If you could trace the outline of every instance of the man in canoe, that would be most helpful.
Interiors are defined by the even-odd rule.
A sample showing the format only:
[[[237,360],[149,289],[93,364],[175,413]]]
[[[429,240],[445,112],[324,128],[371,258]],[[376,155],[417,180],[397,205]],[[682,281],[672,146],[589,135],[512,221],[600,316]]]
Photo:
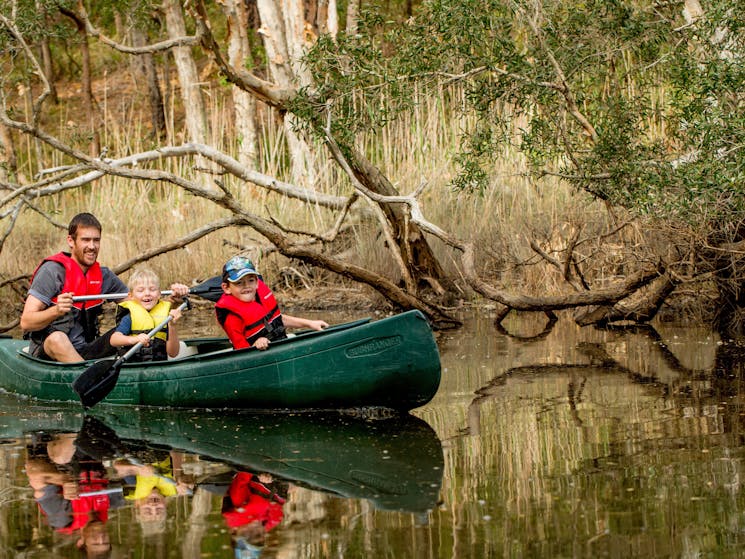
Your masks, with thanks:
[[[89,213],[79,213],[69,222],[67,242],[71,252],[61,252],[44,259],[34,273],[20,321],[25,337],[30,340],[29,353],[40,358],[64,362],[74,362],[108,356],[115,352],[109,342],[110,332],[99,338],[98,321],[102,308],[102,300],[73,302],[73,295],[101,294],[127,292],[126,285],[109,268],[100,266],[97,261],[101,240],[101,225],[97,218]]]
[[[271,342],[287,338],[285,328],[308,328],[314,330],[321,330],[329,326],[325,321],[301,318],[282,314],[271,290],[260,278],[252,262],[244,256],[234,256],[223,266],[222,287],[224,293],[216,303],[215,308],[218,321],[226,333],[235,349],[254,347],[260,350],[266,350]]]
[[[99,265],[97,261],[101,240],[101,225],[97,218],[89,213],[79,213],[69,222],[67,242],[71,252],[61,252],[45,258],[35,271],[19,324],[24,332],[24,337],[30,340],[29,353],[36,357],[62,362],[77,362],[87,359],[97,359],[115,354],[116,349],[111,346],[110,339],[113,329],[99,337],[99,319],[102,309],[102,299],[75,303],[72,296],[127,293],[127,285],[108,268]]]

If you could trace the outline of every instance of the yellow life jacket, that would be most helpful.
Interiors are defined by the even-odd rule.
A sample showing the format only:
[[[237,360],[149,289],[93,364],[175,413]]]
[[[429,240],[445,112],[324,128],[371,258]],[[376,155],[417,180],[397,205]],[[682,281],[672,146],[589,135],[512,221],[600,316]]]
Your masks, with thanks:
[[[132,322],[131,334],[147,333],[162,322],[168,317],[171,306],[171,302],[160,300],[149,312],[136,301],[129,300],[119,304],[119,306],[129,310]],[[167,326],[153,336],[166,342],[167,339]]]

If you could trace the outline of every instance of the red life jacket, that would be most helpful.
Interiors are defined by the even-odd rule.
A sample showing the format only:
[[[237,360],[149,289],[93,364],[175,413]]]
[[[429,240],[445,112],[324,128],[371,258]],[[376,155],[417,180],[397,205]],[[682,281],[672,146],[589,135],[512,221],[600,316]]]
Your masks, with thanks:
[[[254,475],[246,472],[238,472],[232,482],[223,503],[222,514],[228,527],[235,528],[259,520],[267,532],[282,522],[283,516],[282,506],[286,500],[275,493],[255,479]]]
[[[93,495],[80,497],[70,501],[72,521],[69,525],[63,528],[56,530],[61,533],[72,534],[77,530],[82,528],[94,517],[103,522],[108,521],[108,512],[110,508],[110,497],[106,494],[101,495]],[[91,492],[106,489],[108,485],[108,479],[100,476],[98,472],[81,472],[79,481],[79,488],[80,492]]]
[[[101,294],[102,286],[102,274],[100,266],[96,261],[85,274],[79,264],[73,259],[69,253],[61,252],[44,259],[43,263],[49,261],[57,262],[63,265],[65,269],[65,280],[61,293],[72,292],[76,295],[94,295]],[[80,310],[93,308],[100,305],[104,302],[100,300],[95,300],[74,302],[73,305]],[[56,297],[52,299],[56,303]]]
[[[243,335],[251,346],[259,337],[265,337],[272,341],[284,339],[286,335],[279,308],[273,293],[263,281],[258,280],[256,296],[254,301],[244,302],[229,294],[223,294],[215,305],[217,320],[223,326],[228,315],[233,314],[239,317],[243,324]]]
[[[79,264],[73,259],[69,253],[60,252],[46,258],[39,264],[32,277],[32,281],[39,268],[44,262],[51,261],[61,264],[65,270],[64,282],[61,293],[71,292],[75,295],[96,295],[101,294],[103,280],[100,265],[96,261],[85,274]],[[86,342],[90,342],[98,336],[98,317],[102,311],[103,300],[98,299],[94,300],[74,302],[73,306],[79,311],[79,320],[83,328]],[[55,323],[64,324],[66,317],[62,317],[49,326],[55,327]],[[41,338],[41,344],[48,333]],[[51,299],[56,303],[57,296]],[[65,331],[62,327],[58,328]]]

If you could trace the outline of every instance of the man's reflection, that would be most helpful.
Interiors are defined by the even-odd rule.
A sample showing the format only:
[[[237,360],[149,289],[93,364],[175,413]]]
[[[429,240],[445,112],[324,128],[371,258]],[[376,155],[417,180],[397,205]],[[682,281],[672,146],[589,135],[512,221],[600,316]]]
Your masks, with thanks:
[[[87,557],[105,557],[111,549],[110,539],[105,526],[109,510],[124,505],[124,500],[120,491],[109,487],[106,471],[101,461],[83,451],[76,443],[77,433],[37,434],[28,450],[25,468],[29,483],[34,491],[34,498],[50,526],[60,533],[77,536],[76,545],[85,552]]]

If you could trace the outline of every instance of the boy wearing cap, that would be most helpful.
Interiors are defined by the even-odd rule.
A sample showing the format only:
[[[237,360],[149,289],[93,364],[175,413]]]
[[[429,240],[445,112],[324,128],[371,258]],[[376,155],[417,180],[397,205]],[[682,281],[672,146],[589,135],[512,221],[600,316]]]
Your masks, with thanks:
[[[235,349],[254,347],[261,350],[267,349],[270,342],[286,338],[285,328],[307,328],[318,331],[329,326],[324,320],[311,320],[282,314],[271,290],[260,278],[252,262],[244,257],[237,256],[230,259],[223,267],[222,284],[223,294],[215,306],[218,321],[226,333]]]

